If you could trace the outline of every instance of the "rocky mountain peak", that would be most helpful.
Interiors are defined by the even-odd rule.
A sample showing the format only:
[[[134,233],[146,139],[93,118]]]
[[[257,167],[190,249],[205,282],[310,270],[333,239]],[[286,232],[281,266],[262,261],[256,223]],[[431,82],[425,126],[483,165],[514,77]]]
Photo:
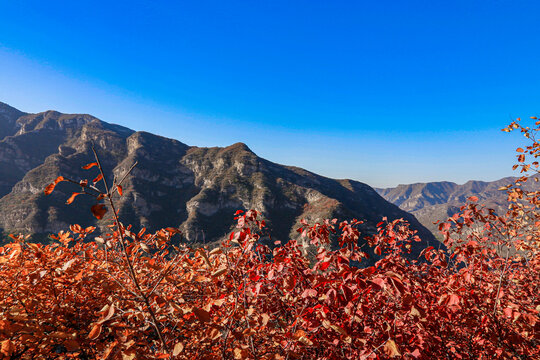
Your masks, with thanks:
[[[16,122],[18,118],[26,114],[17,109],[8,105],[7,103],[0,102],[0,141],[7,136],[13,135],[18,131],[18,127]]]
[[[118,199],[118,208],[124,223],[153,230],[168,226],[181,227],[184,241],[195,243],[215,243],[227,236],[233,227],[233,217],[236,210],[256,209],[267,222],[273,240],[286,240],[298,237],[297,229],[303,217],[313,222],[329,218],[365,220],[362,230],[364,234],[372,233],[382,217],[407,219],[425,240],[415,248],[416,254],[428,243],[434,241],[433,235],[412,216],[386,201],[367,185],[356,181],[330,179],[299,168],[280,165],[258,157],[245,143],[238,143],[225,147],[193,147],[176,140],[107,123],[87,114],[63,114],[52,110],[36,114],[21,113],[16,122],[20,127],[19,131],[0,142],[0,212],[5,215],[0,218],[0,231],[42,234],[64,230],[72,223],[78,223],[82,226],[94,226],[106,231],[109,218],[98,222],[88,211],[94,200],[80,195],[71,206],[64,203],[75,189],[70,183],[60,183],[52,195],[45,197],[41,189],[59,175],[75,179],[93,178],[96,174],[81,169],[82,165],[93,161],[91,143],[95,146],[106,171],[119,178],[137,161],[137,165],[124,182],[124,196]]]
[[[0,101],[0,114],[13,113],[24,114],[23,112],[5,103]]]
[[[87,114],[65,114],[55,111],[49,110],[49,111],[33,114],[27,114],[20,117],[17,121],[19,128],[17,135],[19,135],[33,131],[42,130],[59,130],[63,131],[68,130],[74,130],[82,128],[85,125],[92,122],[99,122],[99,119]]]
[[[225,151],[229,151],[248,152],[254,154],[253,152],[245,143],[241,142],[237,142],[222,149]]]

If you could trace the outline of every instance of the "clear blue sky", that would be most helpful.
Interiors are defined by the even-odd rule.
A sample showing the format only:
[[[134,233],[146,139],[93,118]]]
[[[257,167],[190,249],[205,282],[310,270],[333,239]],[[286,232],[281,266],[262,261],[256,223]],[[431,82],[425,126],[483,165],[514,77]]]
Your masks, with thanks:
[[[326,176],[357,179],[374,186],[390,186],[402,183],[448,180],[460,183],[470,179],[493,180],[511,174],[515,148],[522,140],[500,131],[512,117],[537,115],[540,111],[540,1],[206,1],[0,1],[0,100],[27,112],[50,110],[90,113],[106,121],[174,138],[193,146],[225,146],[242,140],[257,154],[275,162],[296,165]]]

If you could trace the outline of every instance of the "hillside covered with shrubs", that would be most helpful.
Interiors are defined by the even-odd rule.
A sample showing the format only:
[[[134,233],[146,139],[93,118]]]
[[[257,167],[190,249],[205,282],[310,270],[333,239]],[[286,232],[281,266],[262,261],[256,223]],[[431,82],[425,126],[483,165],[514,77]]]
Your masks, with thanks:
[[[113,217],[107,231],[96,236],[94,226],[84,228],[75,224],[53,236],[54,242],[46,245],[29,242],[23,235],[10,235],[11,241],[0,248],[0,356],[7,359],[301,359],[532,359],[540,357],[539,323],[540,299],[540,192],[520,189],[529,177],[521,176],[513,185],[502,189],[508,195],[508,212],[503,215],[481,205],[476,197],[469,198],[454,216],[438,224],[447,249],[428,246],[415,258],[408,254],[420,237],[404,220],[381,219],[374,234],[361,233],[361,220],[330,219],[315,223],[303,220],[297,230],[301,240],[260,242],[266,224],[257,210],[239,211],[234,216],[236,226],[219,248],[192,247],[182,242],[181,230],[170,226],[153,233],[121,223],[116,203],[126,195],[120,176],[110,183],[96,154],[95,161],[83,166],[93,181],[59,177],[44,190],[49,195],[58,183],[70,182],[74,192],[66,201],[74,207],[79,196],[92,199],[91,212],[95,218]],[[530,129],[516,120],[505,131],[520,130],[530,142],[518,150],[517,170],[524,176],[537,169],[540,145],[535,139],[540,121]],[[371,251],[381,257],[373,266],[366,259]]]

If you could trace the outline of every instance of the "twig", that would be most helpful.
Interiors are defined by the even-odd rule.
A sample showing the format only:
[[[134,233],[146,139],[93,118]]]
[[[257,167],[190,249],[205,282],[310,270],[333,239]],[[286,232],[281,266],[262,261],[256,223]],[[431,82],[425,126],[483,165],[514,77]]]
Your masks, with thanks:
[[[148,312],[152,319],[154,327],[162,345],[162,349],[167,352],[167,347],[158,324],[156,316],[147,297],[144,293],[136,276],[133,265],[130,260],[129,256],[126,249],[123,226],[120,223],[117,212],[112,199],[112,194],[106,181],[102,166],[94,147],[92,145],[92,149],[102,177],[106,192],[106,196],[113,214],[119,234],[122,251],[126,262],[128,266],[130,276],[140,296],[144,302]],[[133,168],[133,165],[130,170],[130,172]]]

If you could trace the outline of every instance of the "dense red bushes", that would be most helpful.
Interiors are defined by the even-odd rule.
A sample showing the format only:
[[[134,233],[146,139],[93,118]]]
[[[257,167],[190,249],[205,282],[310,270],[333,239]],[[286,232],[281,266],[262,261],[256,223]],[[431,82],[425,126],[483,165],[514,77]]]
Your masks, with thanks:
[[[259,233],[264,224],[255,211],[237,212],[237,227],[222,247],[211,251],[171,245],[170,240],[179,230],[170,227],[151,234],[118,225],[113,198],[114,192],[123,193],[116,183],[100,196],[84,181],[79,183],[82,193],[89,193],[106,202],[115,222],[109,234],[93,238],[94,227],[84,229],[77,225],[55,236],[56,244],[46,245],[29,243],[21,236],[13,236],[13,241],[0,249],[0,356],[15,358],[147,359],[156,358],[205,359],[380,359],[392,358],[421,359],[531,359],[540,357],[538,313],[540,309],[539,194],[523,192],[513,185],[508,188],[510,211],[503,217],[477,204],[473,198],[453,217],[440,225],[450,252],[431,248],[424,250],[421,261],[408,260],[404,255],[416,235],[402,221],[380,222],[378,233],[367,240],[383,258],[374,266],[363,268],[355,266],[366,255],[358,244],[363,237],[357,229],[358,221],[338,223],[334,220],[315,224],[304,223],[299,235],[308,238],[311,246],[317,249],[315,259],[306,257],[304,250],[294,239],[271,249],[260,244]],[[539,144],[534,142],[519,155],[537,156]],[[335,232],[341,249],[331,251],[327,245]],[[97,218],[105,215],[105,204],[92,209]],[[532,139],[535,132],[522,128]],[[520,156],[521,167],[525,166],[525,158]],[[520,128],[517,122],[510,128]],[[101,173],[96,182],[103,181]]]

